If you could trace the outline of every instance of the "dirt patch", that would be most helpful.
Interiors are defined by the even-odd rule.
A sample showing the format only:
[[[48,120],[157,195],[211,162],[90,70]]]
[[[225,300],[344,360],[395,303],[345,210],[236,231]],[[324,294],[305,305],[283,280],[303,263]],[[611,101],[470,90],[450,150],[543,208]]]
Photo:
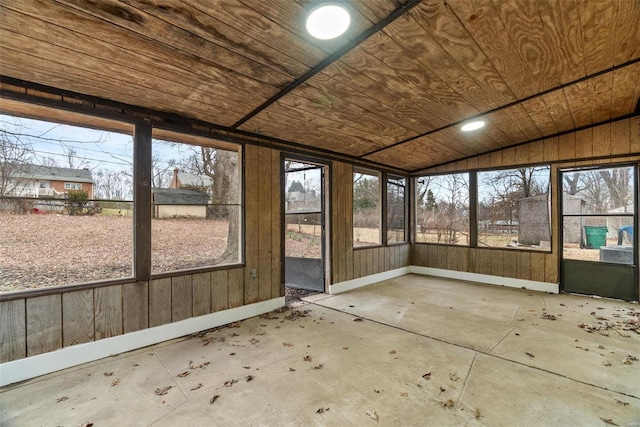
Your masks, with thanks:
[[[110,279],[132,277],[133,223],[131,218],[116,216],[75,216],[52,214],[41,214],[17,215],[2,213],[0,217],[0,292],[29,289]],[[228,226],[226,221],[200,219],[173,219],[169,220],[152,220],[152,271],[156,273],[203,266],[215,265],[226,247]]]
[[[0,213],[0,292],[4,292],[80,283],[110,279],[127,278],[132,276],[133,238],[133,221],[131,217],[106,215],[82,216],[73,216],[57,214],[21,214]],[[152,274],[215,265],[227,246],[228,225],[227,221],[207,219],[152,219]],[[287,238],[287,253],[292,256],[319,258],[321,250],[320,237],[301,233],[289,232]],[[246,236],[250,243],[251,236]]]

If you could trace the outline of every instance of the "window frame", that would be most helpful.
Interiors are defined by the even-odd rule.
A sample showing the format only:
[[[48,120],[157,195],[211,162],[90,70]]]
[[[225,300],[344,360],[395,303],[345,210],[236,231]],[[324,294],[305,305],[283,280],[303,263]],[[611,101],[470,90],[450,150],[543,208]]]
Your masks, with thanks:
[[[543,254],[552,254],[556,237],[556,231],[553,227],[553,216],[556,202],[555,198],[558,190],[553,185],[553,166],[554,162],[547,162],[545,163],[539,163],[523,165],[508,166],[497,168],[488,168],[465,170],[450,172],[426,173],[412,176],[414,201],[411,206],[413,211],[411,240],[412,244],[463,247],[486,250],[508,250],[518,252],[523,252]],[[478,220],[479,190],[478,174],[484,172],[493,172],[518,169],[518,166],[527,168],[544,167],[549,167],[549,192],[548,196],[550,223],[550,244],[549,248],[541,249],[537,249],[510,247],[497,247],[485,246],[479,243],[478,238]],[[417,227],[417,197],[414,196],[418,190],[417,181],[420,177],[429,176],[438,176],[456,174],[469,173],[469,228],[470,236],[468,245],[460,245],[445,243],[438,243],[418,242],[416,239]]]
[[[246,253],[245,235],[246,231],[245,152],[245,142],[218,139],[208,132],[179,125],[151,123],[131,117],[112,117],[80,111],[67,111],[62,119],[56,116],[61,110],[51,107],[34,107],[36,113],[27,115],[15,112],[11,109],[2,110],[2,114],[33,120],[48,121],[109,132],[123,133],[132,137],[134,147],[132,156],[134,182],[150,182],[146,178],[151,176],[151,144],[153,138],[166,138],[166,135],[180,135],[179,139],[173,137],[173,141],[194,145],[192,141],[197,140],[214,141],[214,146],[229,150],[230,146],[238,152],[238,182],[239,230],[238,235],[239,255],[237,263],[177,270],[151,275],[151,193],[150,186],[134,186],[132,198],[133,210],[133,228],[132,271],[130,276],[95,280],[78,283],[63,284],[49,287],[25,289],[0,293],[0,301],[5,301],[42,296],[121,285],[133,285],[150,280],[245,267]],[[32,106],[29,102],[20,103],[23,105]],[[64,182],[77,185],[82,183]],[[199,146],[207,144],[194,144]]]
[[[148,141],[150,152],[155,139],[189,145],[196,147],[205,147],[237,152],[238,158],[238,203],[229,206],[238,206],[239,210],[238,251],[238,261],[234,263],[201,266],[154,273],[152,269],[152,231],[149,229],[149,254],[148,267],[145,272],[149,275],[147,280],[151,280],[201,273],[244,267],[246,260],[246,203],[245,182],[246,178],[245,157],[245,148],[243,143],[227,141],[216,139],[209,135],[198,132],[189,132],[185,130],[151,126],[151,135]],[[151,190],[149,190],[149,227],[151,227],[153,204],[151,200]],[[197,142],[209,142],[201,145]]]
[[[385,247],[385,239],[384,239],[386,231],[384,222],[386,219],[385,211],[384,207],[386,198],[382,189],[383,185],[384,174],[382,171],[356,166],[354,166],[351,179],[352,185],[351,198],[352,196],[352,231],[352,247],[354,250],[380,247]],[[355,246],[355,240],[353,236],[355,228],[355,208],[354,185],[355,174],[374,176],[378,178],[378,202],[377,206],[379,222],[379,242],[374,244],[370,244],[359,246]]]
[[[477,233],[473,233],[478,229],[474,225],[475,211],[475,207],[473,202],[474,198],[474,190],[476,175],[473,171],[458,171],[454,172],[448,172],[429,174],[424,174],[413,177],[413,190],[414,198],[412,206],[413,212],[412,224],[413,230],[411,238],[414,244],[436,245],[468,248],[469,247],[473,247],[475,237],[477,237]],[[426,177],[431,177],[451,175],[460,175],[463,174],[467,174],[469,190],[468,195],[469,229],[469,233],[468,244],[443,243],[433,242],[417,242],[418,218],[418,205],[417,207],[418,198],[416,194],[418,190],[418,185],[417,181],[421,178]]]
[[[390,173],[383,173],[385,180],[384,202],[383,203],[384,208],[383,213],[384,229],[383,238],[384,236],[383,245],[388,246],[392,246],[405,245],[410,243],[409,220],[410,201],[411,187],[410,183],[411,181],[409,177]],[[388,235],[389,231],[388,222],[389,205],[388,196],[390,181],[395,179],[396,180],[404,180],[404,185],[396,184],[392,184],[403,188],[404,193],[403,196],[403,226],[404,240],[390,243],[388,240]]]

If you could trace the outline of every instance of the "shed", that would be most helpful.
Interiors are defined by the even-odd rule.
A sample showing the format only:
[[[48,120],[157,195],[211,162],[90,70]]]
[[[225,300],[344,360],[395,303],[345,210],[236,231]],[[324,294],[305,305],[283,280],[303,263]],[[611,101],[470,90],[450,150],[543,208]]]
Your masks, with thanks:
[[[152,190],[153,204],[153,218],[207,218],[207,213],[208,195],[191,190],[177,189],[172,189],[156,188]]]

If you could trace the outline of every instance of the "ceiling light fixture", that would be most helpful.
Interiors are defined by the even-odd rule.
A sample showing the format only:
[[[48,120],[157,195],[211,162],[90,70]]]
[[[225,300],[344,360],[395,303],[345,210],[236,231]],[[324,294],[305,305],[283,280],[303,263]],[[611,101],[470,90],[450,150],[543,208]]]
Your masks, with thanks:
[[[468,122],[461,127],[461,130],[465,132],[473,131],[481,128],[485,126],[485,121],[481,120],[477,120],[477,121]]]
[[[330,3],[322,3],[311,9],[308,14],[306,20],[306,27],[309,34],[318,39],[325,40],[329,40],[337,37],[343,34],[348,28],[350,24],[350,16],[348,11],[341,5],[337,3]]]

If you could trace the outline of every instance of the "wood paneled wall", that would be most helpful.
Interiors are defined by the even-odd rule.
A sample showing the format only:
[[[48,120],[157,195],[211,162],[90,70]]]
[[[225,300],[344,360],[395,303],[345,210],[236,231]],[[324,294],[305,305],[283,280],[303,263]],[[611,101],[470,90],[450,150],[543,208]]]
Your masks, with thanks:
[[[377,247],[353,249],[353,165],[334,161],[332,169],[332,216],[331,220],[332,226],[331,242],[332,250],[332,283],[338,283],[402,267],[409,265],[410,251],[410,245],[396,245],[384,247]]]
[[[552,162],[551,173],[551,181],[553,198],[552,207],[552,253],[526,252],[512,249],[474,248],[427,244],[413,244],[411,250],[411,264],[421,266],[555,283],[559,282],[559,264],[560,252],[559,241],[556,235],[558,228],[558,190],[557,173],[559,168],[574,167],[622,162],[640,162],[640,117],[636,116],[602,125],[502,150],[431,169],[425,173],[457,172],[479,169],[512,167],[536,163]]]
[[[0,363],[35,355],[82,343],[93,341],[265,300],[285,295],[281,278],[281,241],[280,151],[256,146],[245,146],[245,174],[246,246],[245,267],[225,269],[158,279],[142,282],[73,291],[0,302]],[[254,279],[251,274],[252,269],[257,270]]]

